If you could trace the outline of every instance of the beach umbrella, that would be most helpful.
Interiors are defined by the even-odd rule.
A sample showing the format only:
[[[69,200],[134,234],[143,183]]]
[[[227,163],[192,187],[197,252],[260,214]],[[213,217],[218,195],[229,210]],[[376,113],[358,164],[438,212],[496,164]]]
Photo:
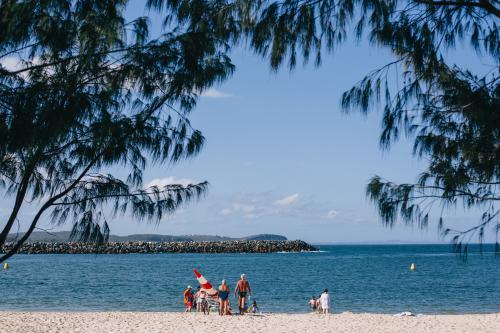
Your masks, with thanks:
[[[197,279],[200,284],[202,289],[206,291],[208,295],[213,296],[217,294],[217,290],[215,290],[210,282],[196,269],[194,269],[194,273]]]

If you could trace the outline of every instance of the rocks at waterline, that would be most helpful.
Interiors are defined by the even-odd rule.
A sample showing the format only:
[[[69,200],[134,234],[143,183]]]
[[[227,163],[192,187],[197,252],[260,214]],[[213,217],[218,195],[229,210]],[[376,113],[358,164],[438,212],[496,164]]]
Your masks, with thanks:
[[[40,242],[24,244],[18,253],[29,254],[92,254],[96,253],[109,254],[144,253],[262,253],[285,252],[293,252],[316,251],[317,249],[304,241],[298,240],[275,241],[269,240],[243,240],[239,241],[218,241],[196,242],[111,242],[96,246],[95,244],[70,242],[62,242],[42,243]],[[8,251],[13,247],[14,243],[7,243],[0,252],[4,253]]]

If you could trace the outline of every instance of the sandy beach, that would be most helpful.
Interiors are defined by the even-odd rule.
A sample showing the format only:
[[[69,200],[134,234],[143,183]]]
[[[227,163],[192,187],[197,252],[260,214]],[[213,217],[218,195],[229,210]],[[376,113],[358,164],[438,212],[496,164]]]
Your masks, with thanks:
[[[11,333],[20,332],[100,332],[146,332],[150,333],[161,332],[296,332],[458,332],[500,332],[500,314],[432,315],[426,315],[415,317],[397,317],[385,314],[358,314],[346,313],[324,316],[317,314],[265,314],[261,316],[244,316],[220,317],[214,314],[209,316],[193,313],[189,314],[168,312],[47,312],[0,312],[0,332]]]

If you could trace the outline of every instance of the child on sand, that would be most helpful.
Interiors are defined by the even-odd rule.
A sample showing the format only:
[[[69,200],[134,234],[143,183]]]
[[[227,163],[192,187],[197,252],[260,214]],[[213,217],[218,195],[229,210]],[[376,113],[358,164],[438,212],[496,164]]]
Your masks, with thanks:
[[[309,303],[311,310],[311,311],[315,311],[317,308],[317,304],[316,306],[317,301],[315,297],[316,296],[312,296],[310,300],[309,299]]]
[[[207,312],[207,302],[206,300],[207,294],[205,290],[201,290],[198,298],[198,302],[200,307],[200,313],[201,311],[205,314],[209,314]]]
[[[201,305],[198,301],[200,294],[201,288],[202,287],[198,286],[195,293],[194,292],[193,308],[196,308],[196,312],[200,312],[201,310]]]
[[[321,294],[319,294],[317,298],[316,296],[316,310],[320,313],[324,312],[322,311],[321,302],[320,297],[321,299]]]
[[[255,300],[254,300],[250,310],[250,312],[254,314],[259,312],[259,309]]]

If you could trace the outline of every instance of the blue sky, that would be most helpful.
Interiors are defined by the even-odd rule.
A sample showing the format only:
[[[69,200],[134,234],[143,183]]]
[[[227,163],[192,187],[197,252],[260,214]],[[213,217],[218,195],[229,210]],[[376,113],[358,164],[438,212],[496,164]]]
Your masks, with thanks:
[[[241,48],[234,51],[232,57],[237,69],[232,78],[204,93],[192,115],[191,121],[194,127],[201,130],[207,139],[206,146],[198,157],[171,167],[150,165],[146,172],[145,183],[158,183],[210,181],[210,189],[205,198],[182,209],[159,223],[139,223],[125,216],[110,220],[111,231],[115,234],[148,233],[175,234],[213,234],[235,236],[263,233],[278,233],[293,239],[299,238],[312,242],[366,242],[409,241],[434,242],[439,240],[435,222],[426,230],[399,225],[391,230],[382,226],[374,207],[365,199],[365,185],[372,176],[376,174],[397,182],[413,182],[426,163],[417,160],[411,156],[411,141],[402,140],[388,152],[382,152],[378,145],[381,113],[373,112],[366,117],[356,113],[345,115],[340,112],[340,95],[370,71],[390,61],[388,52],[365,45],[346,44],[331,56],[324,55],[321,67],[315,68],[312,64],[289,71],[271,72],[266,61]],[[461,208],[444,213],[449,225],[459,227],[472,223],[478,216],[465,213]],[[6,215],[9,200],[4,200],[0,210],[1,215]],[[46,219],[41,227],[53,228]],[[469,54],[463,62],[475,57]],[[22,212],[29,217],[29,208]],[[69,225],[55,229],[70,229]]]
[[[148,180],[170,177],[177,179],[208,180],[211,185],[208,195],[202,202],[191,205],[160,225],[142,226],[130,225],[130,232],[155,232],[181,234],[213,233],[234,236],[268,232],[283,234],[290,238],[300,238],[314,242],[380,242],[393,240],[408,241],[438,241],[437,232],[433,226],[427,231],[409,227],[386,228],[381,225],[374,208],[364,197],[365,186],[370,177],[377,174],[398,182],[412,181],[424,165],[411,156],[411,142],[403,140],[388,152],[380,152],[378,144],[380,114],[374,113],[366,117],[356,113],[346,116],[340,112],[339,102],[341,93],[352,86],[369,71],[391,59],[385,52],[364,46],[348,45],[331,57],[327,57],[319,69],[312,66],[296,69],[292,74],[285,70],[272,74],[266,62],[241,48],[232,55],[238,70],[232,78],[202,97],[192,117],[193,126],[202,130],[207,139],[207,145],[199,157],[170,169],[151,168],[147,174]],[[462,224],[458,217],[453,224]]]

